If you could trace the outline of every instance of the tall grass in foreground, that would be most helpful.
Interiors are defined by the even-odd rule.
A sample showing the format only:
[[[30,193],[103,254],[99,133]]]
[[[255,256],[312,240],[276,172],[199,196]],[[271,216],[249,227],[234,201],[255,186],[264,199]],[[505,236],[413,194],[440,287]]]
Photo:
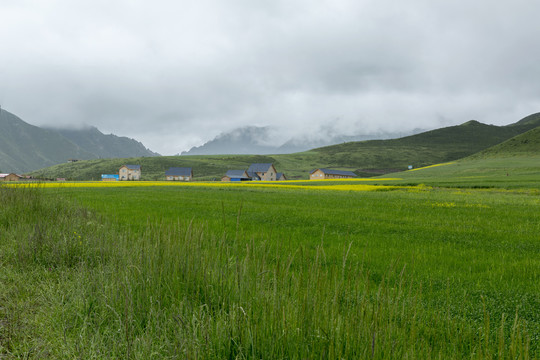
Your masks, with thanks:
[[[465,316],[456,316],[456,309],[426,307],[427,295],[402,265],[391,266],[382,278],[374,277],[362,261],[351,261],[350,246],[344,246],[341,261],[327,261],[323,245],[310,252],[300,246],[295,252],[284,251],[272,238],[240,238],[237,233],[215,235],[204,224],[182,221],[174,225],[150,222],[144,231],[123,230],[87,211],[53,198],[43,198],[38,189],[9,189],[0,187],[0,321],[0,357],[51,358],[210,358],[223,359],[262,358],[266,359],[437,358],[532,358],[529,336],[518,317],[508,314],[499,319],[492,319],[487,309],[481,323],[470,323]]]

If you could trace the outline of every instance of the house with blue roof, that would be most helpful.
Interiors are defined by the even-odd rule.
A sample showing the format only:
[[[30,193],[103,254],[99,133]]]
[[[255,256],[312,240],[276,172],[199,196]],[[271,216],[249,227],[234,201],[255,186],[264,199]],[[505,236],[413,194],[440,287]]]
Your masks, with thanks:
[[[250,178],[245,170],[228,170],[226,174],[222,177],[221,181],[248,181],[252,179]]]
[[[191,181],[193,178],[193,172],[191,167],[171,167],[165,172],[165,176],[166,180],[171,181]]]
[[[141,166],[139,165],[123,165],[119,170],[119,179],[120,181],[131,180],[140,180],[141,178]]]
[[[287,180],[283,173],[278,173],[272,163],[254,163],[249,166],[248,171],[240,170],[228,170],[226,174],[222,177],[222,181],[266,181]]]
[[[322,168],[321,168],[310,171],[310,180],[336,179],[353,178],[357,177],[356,173],[349,171],[337,170]]]
[[[255,163],[251,164],[247,171],[247,175],[252,179],[250,180],[259,181],[276,181],[277,171],[272,163]]]
[[[119,175],[117,174],[101,174],[101,180],[104,181],[118,181],[119,179]]]

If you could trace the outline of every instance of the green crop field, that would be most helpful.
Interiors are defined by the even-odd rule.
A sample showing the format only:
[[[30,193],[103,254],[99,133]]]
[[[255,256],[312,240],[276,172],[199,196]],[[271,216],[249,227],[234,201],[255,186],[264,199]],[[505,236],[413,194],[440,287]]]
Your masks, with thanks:
[[[303,359],[400,358],[421,359],[460,358],[534,359],[540,357],[540,207],[538,166],[512,161],[493,160],[482,170],[473,160],[398,174],[401,179],[239,185],[207,183],[192,184],[134,183],[123,186],[91,183],[66,184],[60,187],[0,187],[0,349],[0,358],[128,358]],[[393,185],[372,192],[369,184]],[[476,181],[463,182],[466,175]]]

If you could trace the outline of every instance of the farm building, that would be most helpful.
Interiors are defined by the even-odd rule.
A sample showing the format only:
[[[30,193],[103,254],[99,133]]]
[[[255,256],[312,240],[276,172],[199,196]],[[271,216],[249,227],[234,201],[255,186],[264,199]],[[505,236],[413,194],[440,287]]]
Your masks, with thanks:
[[[222,177],[221,181],[246,181],[250,180],[250,178],[245,170],[228,170],[226,174]]]
[[[165,173],[166,180],[171,181],[191,181],[193,177],[193,175],[192,168],[188,167],[171,167]]]
[[[119,170],[119,180],[140,180],[141,176],[141,166],[139,165],[123,165]]]
[[[101,180],[104,181],[119,181],[119,175],[115,174],[102,174],[101,176]]]
[[[334,179],[353,178],[357,177],[357,175],[350,171],[334,170],[330,169],[320,168],[321,169],[316,169],[310,172],[310,180]]]
[[[275,167],[270,163],[255,163],[251,164],[247,171],[248,176],[253,180],[268,181],[275,181],[277,173]]]
[[[23,177],[14,173],[9,173],[5,174],[0,174],[0,181],[19,181],[24,178]]]
[[[282,173],[278,172],[276,175],[276,180],[279,181],[286,181],[287,179],[287,178],[284,173]]]

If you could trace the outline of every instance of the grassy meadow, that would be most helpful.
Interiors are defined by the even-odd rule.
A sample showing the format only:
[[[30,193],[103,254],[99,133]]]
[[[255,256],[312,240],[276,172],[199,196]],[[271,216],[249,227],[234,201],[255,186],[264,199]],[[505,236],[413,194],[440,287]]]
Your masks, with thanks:
[[[403,172],[398,174],[388,174],[384,177],[398,177],[402,179],[393,183],[398,184],[424,184],[433,186],[471,188],[496,188],[529,191],[533,189],[540,189],[540,155],[528,154],[508,154],[503,157],[475,157],[449,163],[441,164],[423,169]]]
[[[513,177],[487,171],[467,186],[444,175],[454,164],[399,174],[401,178],[364,181],[294,182],[237,186],[208,183],[191,184],[131,183],[124,185],[93,183],[64,184],[57,187],[38,186],[0,187],[0,335],[0,358],[63,358],[314,359],[389,358],[428,359],[536,359],[540,357],[540,198],[533,171]],[[372,188],[369,184],[392,185]]]

